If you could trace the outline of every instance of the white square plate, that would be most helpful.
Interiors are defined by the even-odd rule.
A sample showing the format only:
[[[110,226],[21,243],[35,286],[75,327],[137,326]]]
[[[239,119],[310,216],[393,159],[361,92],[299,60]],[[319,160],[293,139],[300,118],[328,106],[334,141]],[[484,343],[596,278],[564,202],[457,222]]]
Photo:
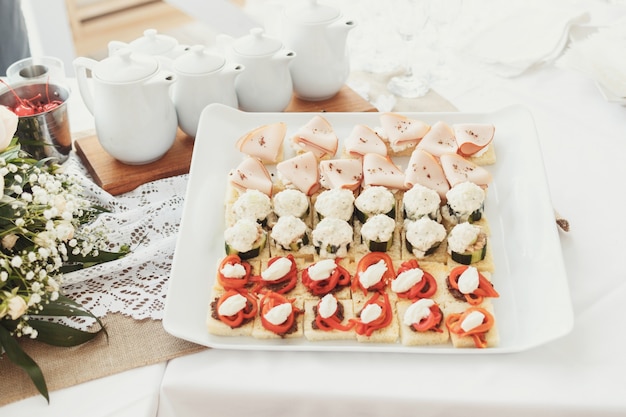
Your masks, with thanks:
[[[347,341],[309,342],[305,339],[265,340],[243,337],[225,337],[208,334],[205,323],[217,261],[224,256],[223,230],[224,206],[228,172],[239,164],[244,156],[235,148],[235,141],[249,130],[264,124],[281,121],[288,125],[287,138],[313,117],[313,113],[247,113],[215,103],[202,112],[192,160],[184,209],[173,262],[165,308],[164,327],[171,335],[209,347],[229,349],[408,352],[415,353],[481,353],[486,354],[522,351],[566,335],[573,328],[573,313],[557,228],[532,115],[524,107],[514,106],[491,113],[403,113],[431,124],[441,119],[449,124],[461,122],[492,123],[496,126],[495,142],[498,163],[487,167],[493,175],[486,203],[486,215],[492,231],[491,241],[496,267],[492,280],[501,297],[493,300],[500,339],[499,346],[487,349],[456,349],[451,346],[421,347],[406,347],[400,344],[369,344]],[[379,113],[323,113],[324,117],[332,124],[340,140],[348,135],[355,123],[379,127]]]

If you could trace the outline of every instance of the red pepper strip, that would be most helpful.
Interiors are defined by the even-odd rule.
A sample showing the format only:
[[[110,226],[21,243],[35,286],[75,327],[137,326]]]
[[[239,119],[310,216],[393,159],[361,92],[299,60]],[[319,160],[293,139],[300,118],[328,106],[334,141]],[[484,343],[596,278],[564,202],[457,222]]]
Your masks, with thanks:
[[[368,300],[363,307],[363,309],[371,304],[378,304],[382,309],[381,315],[375,320],[368,323],[364,323],[359,319],[350,319],[356,324],[355,331],[360,335],[371,336],[375,330],[383,329],[389,325],[393,319],[393,315],[391,309],[391,305],[387,293],[383,292],[378,292]],[[384,296],[382,300],[380,300],[380,295]]]
[[[367,294],[368,291],[383,291],[391,280],[395,278],[395,274],[392,260],[388,254],[383,252],[369,252],[359,260],[359,261],[354,279],[352,283],[352,291],[357,290],[359,287],[363,292],[363,294]],[[372,265],[377,264],[381,259],[386,263],[387,269],[380,282],[373,286],[368,288],[363,287],[360,282],[359,275],[366,270]]]
[[[431,313],[426,317],[421,320],[417,323],[412,324],[412,326],[416,331],[421,332],[425,332],[430,330],[442,333],[443,331],[440,327],[441,322],[443,318],[442,312],[438,305],[434,304],[429,308]]]
[[[225,257],[220,264],[218,268],[217,275],[217,279],[218,283],[222,285],[226,290],[233,289],[241,289],[245,287],[248,283],[250,277],[251,271],[251,266],[248,262],[242,261],[238,255],[234,254]],[[241,278],[233,278],[225,277],[221,272],[224,267],[229,264],[233,265],[240,264],[244,267],[246,272],[245,276]]]
[[[485,297],[491,297],[495,298],[499,297],[499,293],[494,288],[491,282],[479,272],[479,287],[471,293],[465,294],[464,295],[467,302],[472,305],[477,305],[481,304]],[[469,266],[464,265],[454,268],[450,273],[448,279],[451,287],[457,290],[459,289],[458,284],[458,279]]]
[[[231,289],[222,295],[218,300],[216,307],[216,312],[219,319],[224,323],[232,328],[240,327],[243,324],[244,320],[254,318],[258,310],[257,300],[253,295],[248,293]],[[243,296],[247,299],[247,303],[244,309],[241,310],[234,315],[230,316],[224,316],[219,314],[219,308],[223,302],[232,296],[238,294]]]
[[[302,282],[309,290],[313,295],[322,296],[327,294],[334,290],[338,286],[345,286],[350,284],[351,278],[349,271],[348,271],[337,263],[335,259],[336,267],[329,277],[325,279],[317,281],[310,278],[307,268],[302,271]]]
[[[287,282],[287,284],[274,292],[281,294],[285,294],[295,288],[298,278],[296,261],[293,255],[290,254],[286,256],[291,262],[291,267],[289,272],[284,276],[278,280],[268,281],[263,280],[261,276],[252,276],[250,280],[256,282],[256,286],[251,291],[257,293],[262,293],[266,291],[265,287]],[[268,262],[268,267],[280,258],[282,257],[273,257]]]
[[[462,337],[466,336],[470,336],[473,338],[475,346],[478,348],[484,348],[487,346],[486,337],[486,332],[492,328],[495,322],[494,317],[485,309],[478,307],[470,307],[462,313],[454,313],[447,316],[446,321],[446,325],[450,332],[454,333]],[[468,315],[474,311],[480,311],[485,317],[482,324],[466,332],[461,328],[461,324]]]
[[[260,316],[263,327],[281,336],[286,334],[292,326],[294,322],[296,313],[301,313],[302,311],[293,305],[294,299],[288,299],[281,294],[272,291],[268,291],[261,300],[260,305]],[[279,305],[285,304],[286,303],[292,303],[292,311],[286,321],[278,325],[274,325],[265,319],[265,315],[273,308]]]
[[[353,321],[348,321],[347,325],[343,325],[337,316],[337,311],[331,316],[327,318],[323,318],[319,313],[319,302],[318,304],[317,315],[316,313],[315,321],[319,329],[325,331],[337,330],[344,331],[349,331],[357,324]]]
[[[421,280],[408,290],[401,293],[397,293],[398,297],[408,299],[412,301],[422,298],[431,298],[437,290],[437,284],[435,279],[431,274],[423,270],[423,276]],[[416,259],[411,259],[411,260],[403,262],[396,273],[396,277],[407,270],[419,268],[419,265]]]

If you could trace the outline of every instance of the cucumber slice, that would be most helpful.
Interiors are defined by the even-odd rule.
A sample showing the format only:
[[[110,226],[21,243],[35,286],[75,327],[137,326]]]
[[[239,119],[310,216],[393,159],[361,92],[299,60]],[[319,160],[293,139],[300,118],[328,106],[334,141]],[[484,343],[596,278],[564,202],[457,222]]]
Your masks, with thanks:
[[[430,248],[424,253],[424,257],[425,256],[429,255],[435,252],[439,246],[440,246],[441,242],[438,242]],[[407,249],[408,252],[413,253],[413,245],[406,239],[405,238],[405,242]]]
[[[487,249],[487,244],[486,244],[480,248],[473,251],[462,253],[451,251],[451,256],[452,260],[461,264],[468,265],[478,262],[484,259],[486,255]]]
[[[390,240],[386,242],[380,242],[369,240],[371,241],[366,241],[369,251],[374,252],[387,252],[391,248],[393,240]]]
[[[225,251],[227,255],[234,255],[232,254],[238,255],[243,260],[253,258],[259,256],[261,251],[264,249],[266,243],[267,237],[266,233],[264,232],[255,244],[253,248],[249,250],[244,252],[240,252],[233,248],[227,243],[225,241]]]
[[[360,210],[355,206],[354,212],[357,219],[363,224],[372,216],[378,213],[367,213],[363,212]],[[395,205],[389,212],[385,213],[389,218],[395,219],[396,212]]]
[[[482,206],[481,208],[471,213],[468,219],[469,222],[472,223],[476,222],[481,220],[483,211],[483,210]]]
[[[302,248],[303,247],[309,244],[309,239],[307,234],[305,233],[302,237],[302,238],[297,240],[297,241],[292,242],[289,246],[289,248],[284,248],[282,249],[289,250],[296,252]]]
[[[344,245],[334,245],[330,244],[326,246],[326,253],[332,254],[336,254],[339,250],[345,247],[345,248],[347,252],[350,248],[350,244]],[[321,250],[320,246],[315,246],[315,250],[318,255],[320,254]]]

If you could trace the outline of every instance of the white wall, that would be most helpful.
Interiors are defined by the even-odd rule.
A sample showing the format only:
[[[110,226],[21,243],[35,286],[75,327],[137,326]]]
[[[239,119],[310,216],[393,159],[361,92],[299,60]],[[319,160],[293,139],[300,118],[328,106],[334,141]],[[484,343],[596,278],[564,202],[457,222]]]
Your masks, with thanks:
[[[71,76],[75,75],[72,63],[75,57],[75,53],[71,29],[64,0],[21,0],[24,14],[29,33],[31,52],[32,56],[53,56],[59,58],[64,62],[66,75]]]

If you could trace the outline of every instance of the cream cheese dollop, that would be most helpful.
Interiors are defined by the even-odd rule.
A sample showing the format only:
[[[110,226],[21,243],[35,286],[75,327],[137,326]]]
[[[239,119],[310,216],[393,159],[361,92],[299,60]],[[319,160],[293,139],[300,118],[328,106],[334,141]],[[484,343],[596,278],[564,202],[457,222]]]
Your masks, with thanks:
[[[292,303],[284,303],[270,309],[264,316],[267,321],[274,325],[279,325],[285,322],[288,318],[292,312]]]
[[[336,298],[331,294],[326,294],[320,301],[318,305],[318,314],[323,318],[328,318],[334,315],[337,310],[338,306],[338,302]]]
[[[417,268],[414,268],[401,272],[391,283],[391,290],[397,293],[402,293],[407,291],[416,284],[422,280],[424,273],[421,269]]]
[[[309,267],[308,270],[309,277],[314,281],[320,281],[329,278],[337,266],[334,259],[325,259],[317,262]]]
[[[245,308],[247,303],[247,299],[240,294],[236,294],[229,297],[222,302],[218,309],[218,314],[222,316],[231,316],[236,314]]]
[[[478,311],[471,311],[465,318],[462,322],[460,326],[463,331],[467,332],[477,327],[482,324],[485,318],[484,314]]]
[[[276,260],[264,270],[261,274],[261,278],[265,281],[275,281],[283,277],[291,270],[292,264],[291,260],[285,257],[281,257]]]
[[[220,271],[223,276],[227,278],[232,278],[239,279],[245,277],[246,273],[245,267],[239,263],[232,264],[228,263],[229,264],[224,265]]]
[[[415,323],[419,323],[423,319],[429,316],[431,312],[429,308],[435,304],[433,300],[425,298],[426,299],[420,299],[415,302],[408,307],[403,317],[403,323],[408,326],[410,326]]]
[[[368,304],[362,311],[360,315],[360,319],[362,323],[366,324],[371,322],[377,319],[381,316],[382,312],[382,308],[377,304]]]
[[[474,292],[479,286],[479,275],[478,271],[474,266],[470,266],[460,275],[457,281],[458,285],[459,291],[464,294],[469,294]]]
[[[375,264],[371,265],[366,269],[359,273],[359,281],[363,287],[367,289],[375,285],[380,282],[383,276],[387,270],[387,266],[385,260],[381,260]]]

